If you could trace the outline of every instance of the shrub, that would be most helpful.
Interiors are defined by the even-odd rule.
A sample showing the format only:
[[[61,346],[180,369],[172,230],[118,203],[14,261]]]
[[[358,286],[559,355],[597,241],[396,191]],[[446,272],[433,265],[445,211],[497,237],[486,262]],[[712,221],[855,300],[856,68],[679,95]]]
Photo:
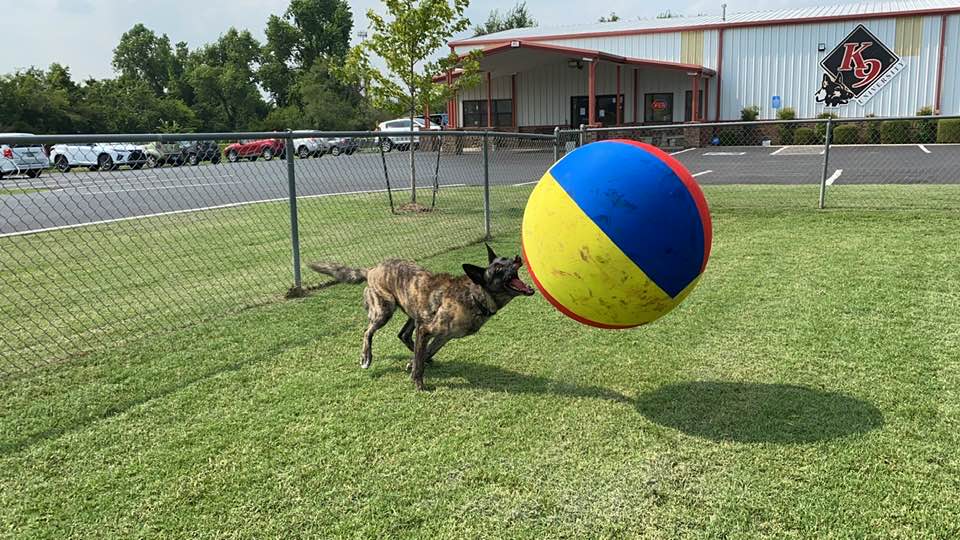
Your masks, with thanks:
[[[832,129],[832,144],[844,145],[845,144],[856,144],[860,142],[860,128],[856,125],[850,124],[838,125]]]
[[[920,120],[916,121],[914,126],[915,132],[916,142],[921,143],[932,143],[936,141],[937,135],[937,121],[932,120]],[[933,116],[933,111],[931,107],[923,107],[917,112],[917,116]]]
[[[880,144],[881,140],[880,129],[880,121],[869,121],[865,123],[864,130],[864,142],[868,144]],[[867,118],[872,118],[877,115],[871,113],[866,115]]]
[[[960,119],[948,119],[938,121],[937,140],[938,143],[960,143]]]
[[[794,124],[785,124],[779,126],[778,131],[779,129],[780,144],[785,145],[789,145],[794,144],[796,125]],[[797,117],[794,109],[787,107],[779,110],[776,117],[780,120],[793,120]]]
[[[760,113],[759,106],[754,105],[747,107],[743,108],[741,112],[741,121],[756,121],[758,118]]]
[[[821,123],[816,125],[815,129],[818,141],[824,141],[826,134],[826,123]],[[816,117],[819,119],[836,119],[837,115],[833,113],[827,112],[823,112]]]
[[[905,144],[910,142],[913,138],[912,129],[912,122],[905,120],[893,120],[882,122],[880,126],[880,138],[882,144]]]
[[[802,145],[812,145],[817,144],[818,140],[814,130],[808,127],[800,127],[795,130],[794,137],[795,144]]]

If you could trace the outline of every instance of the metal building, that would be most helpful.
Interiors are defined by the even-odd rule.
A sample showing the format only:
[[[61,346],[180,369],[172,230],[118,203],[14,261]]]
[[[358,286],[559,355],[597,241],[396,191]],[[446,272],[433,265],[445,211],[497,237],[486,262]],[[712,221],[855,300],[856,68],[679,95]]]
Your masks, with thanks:
[[[761,120],[776,118],[778,108],[793,107],[798,118],[812,118],[827,110],[841,117],[884,116],[912,116],[925,106],[941,114],[960,114],[960,0],[916,0],[895,2],[854,4],[710,16],[518,29],[452,42],[448,46],[460,55],[481,48],[482,85],[462,92],[447,106],[451,126],[546,131],[556,126],[649,124],[739,119],[743,107],[758,106]]]

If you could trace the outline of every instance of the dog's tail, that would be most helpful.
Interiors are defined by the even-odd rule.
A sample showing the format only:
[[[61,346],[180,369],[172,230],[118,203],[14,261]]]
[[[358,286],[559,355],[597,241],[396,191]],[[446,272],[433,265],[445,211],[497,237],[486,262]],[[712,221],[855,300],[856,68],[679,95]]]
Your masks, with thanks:
[[[368,269],[348,267],[337,263],[317,262],[307,264],[310,268],[316,271],[333,277],[337,282],[355,284],[366,282]]]

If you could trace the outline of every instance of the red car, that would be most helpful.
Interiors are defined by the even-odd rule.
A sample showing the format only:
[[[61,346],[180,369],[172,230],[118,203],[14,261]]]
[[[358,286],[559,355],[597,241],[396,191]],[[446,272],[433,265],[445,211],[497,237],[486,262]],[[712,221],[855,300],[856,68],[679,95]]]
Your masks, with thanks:
[[[266,160],[270,160],[277,156],[283,158],[284,154],[285,144],[284,140],[278,139],[261,139],[259,140],[242,140],[236,143],[231,144],[224,148],[224,154],[230,162],[235,162],[242,158],[248,158],[251,162],[261,157]]]

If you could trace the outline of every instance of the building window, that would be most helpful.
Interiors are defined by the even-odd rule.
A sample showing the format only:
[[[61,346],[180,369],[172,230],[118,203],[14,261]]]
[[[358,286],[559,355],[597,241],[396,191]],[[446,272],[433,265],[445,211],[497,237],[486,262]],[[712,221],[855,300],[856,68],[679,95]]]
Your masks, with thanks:
[[[685,121],[689,122],[693,121],[692,114],[692,90],[685,91]],[[698,90],[698,115],[701,119],[706,117],[706,112],[704,108],[703,90]]]
[[[487,127],[487,100],[465,100],[463,103],[463,127]],[[492,100],[493,118],[493,127],[513,127],[512,99],[498,99]]]
[[[644,119],[645,123],[671,123],[673,120],[673,93],[654,93],[652,94],[645,94],[645,106]]]

